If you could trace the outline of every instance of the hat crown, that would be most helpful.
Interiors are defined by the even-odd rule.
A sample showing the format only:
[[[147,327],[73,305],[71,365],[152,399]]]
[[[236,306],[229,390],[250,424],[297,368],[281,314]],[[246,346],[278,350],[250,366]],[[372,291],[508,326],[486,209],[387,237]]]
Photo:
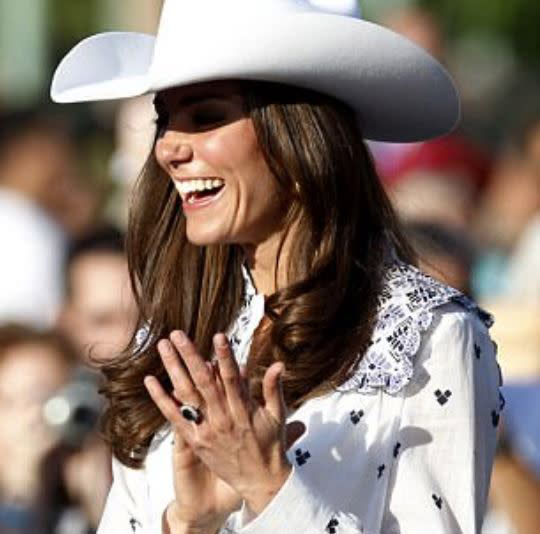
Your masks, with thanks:
[[[226,20],[237,19],[243,15],[262,14],[283,14],[302,11],[320,11],[307,0],[188,0],[165,0],[162,11],[160,27],[171,22],[181,24],[183,20],[187,22],[198,19],[212,19],[225,16]]]
[[[179,63],[192,66],[197,71],[197,57],[214,57],[219,64],[219,43],[227,42],[233,44],[238,34],[248,32],[251,27],[260,29],[262,25],[272,28],[287,21],[294,15],[309,12],[321,12],[311,4],[306,0],[165,0],[163,7],[155,45],[151,76],[157,86],[161,86],[161,77],[158,72],[164,73],[174,71]],[[237,54],[242,54],[240,47]]]
[[[170,17],[182,16],[188,18],[198,13],[206,17],[212,16],[218,13],[238,16],[244,13],[254,12],[265,13],[282,13],[303,11],[326,12],[359,17],[361,12],[357,0],[229,0],[225,1],[221,0],[165,0],[162,12],[162,19]]]

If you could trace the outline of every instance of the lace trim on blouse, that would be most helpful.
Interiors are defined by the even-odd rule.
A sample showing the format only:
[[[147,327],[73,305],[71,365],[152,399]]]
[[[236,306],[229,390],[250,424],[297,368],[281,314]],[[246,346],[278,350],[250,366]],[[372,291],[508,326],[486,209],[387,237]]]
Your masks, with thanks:
[[[483,310],[472,300],[457,290],[438,281],[410,265],[396,259],[388,266],[383,279],[383,289],[379,298],[377,319],[370,345],[352,377],[336,389],[343,392],[355,390],[361,393],[373,393],[382,388],[386,393],[396,394],[409,383],[413,375],[415,357],[420,347],[422,336],[432,324],[434,309],[448,303],[456,303],[468,311],[476,314],[489,329],[493,323],[493,317]]]

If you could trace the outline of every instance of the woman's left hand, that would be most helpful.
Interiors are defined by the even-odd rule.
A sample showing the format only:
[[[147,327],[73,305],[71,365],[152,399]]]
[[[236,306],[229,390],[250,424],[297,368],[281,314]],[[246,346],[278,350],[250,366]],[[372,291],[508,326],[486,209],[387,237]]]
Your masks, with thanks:
[[[171,334],[167,350],[160,350],[163,362],[174,386],[176,401],[187,404],[193,404],[193,399],[200,399],[201,406],[197,405],[202,413],[202,420],[197,424],[186,421],[180,414],[171,421],[182,438],[206,466],[219,478],[235,490],[246,503],[252,513],[257,514],[263,510],[288,478],[292,468],[286,457],[286,409],[281,388],[281,376],[284,364],[276,363],[269,367],[263,379],[263,393],[264,405],[257,403],[249,396],[247,387],[224,334],[217,334],[214,338],[214,345],[217,358],[217,369],[203,360],[190,340],[179,330]],[[155,394],[157,383],[149,392],[163,414],[170,420],[172,399],[161,392]]]

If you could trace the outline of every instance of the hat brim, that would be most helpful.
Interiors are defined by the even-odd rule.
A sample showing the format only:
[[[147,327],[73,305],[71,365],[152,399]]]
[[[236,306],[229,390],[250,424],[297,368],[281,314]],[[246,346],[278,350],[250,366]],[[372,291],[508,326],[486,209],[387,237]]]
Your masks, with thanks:
[[[440,136],[452,130],[459,119],[460,108],[457,90],[446,70],[425,51],[400,35],[373,23],[348,17],[310,12],[293,14],[279,20],[279,27],[267,21],[254,28],[254,24],[214,25],[201,34],[200,29],[183,27],[178,42],[172,43],[146,34],[119,32],[99,34],[86,39],[73,48],[62,61],[55,72],[51,89],[52,100],[62,103],[127,98],[167,88],[214,80],[233,79],[271,81],[304,87],[331,95],[350,105],[357,114],[363,134],[367,139],[394,142],[412,142]]]

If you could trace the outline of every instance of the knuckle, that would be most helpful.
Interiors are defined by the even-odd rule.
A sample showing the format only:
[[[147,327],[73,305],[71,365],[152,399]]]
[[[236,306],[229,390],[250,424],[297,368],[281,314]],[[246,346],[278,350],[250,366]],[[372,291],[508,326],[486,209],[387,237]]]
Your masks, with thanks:
[[[179,396],[181,400],[187,401],[189,399],[194,399],[198,396],[194,387],[190,386],[180,383],[175,389]]]
[[[238,417],[237,421],[236,422],[236,427],[239,433],[239,434],[243,436],[252,431],[252,426],[251,421],[249,418],[245,417]]]
[[[209,448],[209,446],[212,441],[213,433],[206,429],[203,428],[198,431],[197,435],[193,438],[193,446],[195,450],[204,450]]]
[[[235,425],[233,421],[229,418],[227,417],[223,417],[225,418],[221,418],[215,422],[215,427],[216,431],[222,434],[227,434],[231,433],[234,429]]]
[[[160,407],[161,410],[164,416],[171,422],[177,419],[177,415],[176,410],[170,403],[164,402]]]
[[[195,373],[194,378],[195,382],[196,382],[199,389],[208,389],[213,385],[213,381],[211,376],[208,370],[200,370]]]

